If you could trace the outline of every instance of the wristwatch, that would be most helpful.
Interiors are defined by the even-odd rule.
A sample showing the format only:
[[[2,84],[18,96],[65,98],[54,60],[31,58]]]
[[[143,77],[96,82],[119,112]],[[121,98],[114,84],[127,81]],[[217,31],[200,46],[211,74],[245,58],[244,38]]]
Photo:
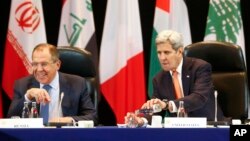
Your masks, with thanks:
[[[169,100],[167,99],[162,99],[162,100],[166,105],[165,109],[164,107],[163,110],[168,110],[169,102]]]

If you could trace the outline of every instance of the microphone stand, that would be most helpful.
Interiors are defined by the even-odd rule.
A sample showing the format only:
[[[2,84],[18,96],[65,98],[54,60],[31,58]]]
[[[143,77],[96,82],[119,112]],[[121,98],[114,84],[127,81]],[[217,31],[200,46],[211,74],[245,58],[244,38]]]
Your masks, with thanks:
[[[208,121],[207,123],[208,125],[212,125],[216,127],[219,125],[227,125],[230,123],[227,121],[219,121],[217,120],[218,112],[218,101],[217,96],[218,98],[218,93],[215,89],[214,95],[215,99],[215,114],[214,121]]]
[[[58,116],[58,120],[55,122],[49,122],[49,126],[56,126],[57,128],[61,128],[63,126],[72,126],[72,124],[70,123],[61,122],[60,119],[62,110],[61,106],[62,108],[62,101],[64,96],[64,92],[63,91],[60,95],[59,99],[58,108],[58,114],[57,112]]]
[[[62,105],[62,101],[64,96],[64,92],[62,92],[60,96],[58,107],[58,122],[60,122],[60,115],[62,108],[61,109]]]
[[[214,93],[215,99],[215,116],[214,121],[217,122],[217,98],[218,94],[216,90]]]

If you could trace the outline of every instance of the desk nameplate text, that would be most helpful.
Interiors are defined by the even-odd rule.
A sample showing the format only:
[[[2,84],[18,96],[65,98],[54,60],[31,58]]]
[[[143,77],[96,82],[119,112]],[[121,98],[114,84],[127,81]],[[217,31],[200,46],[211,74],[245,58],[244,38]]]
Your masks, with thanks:
[[[164,128],[206,128],[207,124],[207,119],[205,118],[189,118],[191,117],[183,118],[169,117],[165,117],[164,120]]]
[[[44,127],[43,123],[43,119],[41,118],[27,118],[13,119],[9,119],[5,118],[7,119],[0,119],[0,128],[40,128]]]

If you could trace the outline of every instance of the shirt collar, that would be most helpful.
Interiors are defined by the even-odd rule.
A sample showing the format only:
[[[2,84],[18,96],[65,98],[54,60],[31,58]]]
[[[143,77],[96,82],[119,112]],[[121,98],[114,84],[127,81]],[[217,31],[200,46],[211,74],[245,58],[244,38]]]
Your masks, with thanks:
[[[52,81],[49,85],[54,89],[58,89],[59,87],[59,74],[57,71],[56,75]],[[41,84],[40,82],[40,88],[41,88],[46,84]]]
[[[183,73],[182,72],[183,60],[183,58],[181,58],[181,60],[176,70],[178,73],[179,74]],[[171,76],[173,71],[171,70],[170,70],[170,71]]]

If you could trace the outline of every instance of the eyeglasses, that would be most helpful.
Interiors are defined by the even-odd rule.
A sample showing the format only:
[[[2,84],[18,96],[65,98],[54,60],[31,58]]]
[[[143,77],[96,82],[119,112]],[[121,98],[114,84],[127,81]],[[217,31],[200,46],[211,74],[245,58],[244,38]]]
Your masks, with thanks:
[[[50,64],[56,63],[54,62],[42,62],[40,63],[34,62],[31,63],[33,69],[34,68],[38,68],[39,65],[39,63],[42,68],[47,68],[49,65]]]

